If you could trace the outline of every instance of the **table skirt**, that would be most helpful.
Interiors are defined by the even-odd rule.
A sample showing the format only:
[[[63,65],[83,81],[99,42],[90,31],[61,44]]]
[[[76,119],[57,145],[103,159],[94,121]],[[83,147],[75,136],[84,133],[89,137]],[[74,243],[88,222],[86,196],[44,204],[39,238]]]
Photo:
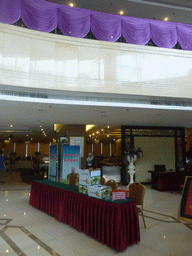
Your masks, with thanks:
[[[126,249],[128,246],[140,241],[139,223],[137,210],[135,201],[132,201],[120,204],[112,202],[105,201],[85,195],[77,193],[54,187],[36,182],[33,182],[31,187],[30,200],[31,205],[38,209],[73,227],[79,231],[82,231],[89,236],[114,249],[118,252]]]

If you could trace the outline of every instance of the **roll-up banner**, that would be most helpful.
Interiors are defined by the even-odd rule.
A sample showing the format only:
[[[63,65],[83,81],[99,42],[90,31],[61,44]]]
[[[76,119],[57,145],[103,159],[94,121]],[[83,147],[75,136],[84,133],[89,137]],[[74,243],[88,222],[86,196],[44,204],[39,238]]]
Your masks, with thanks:
[[[66,184],[69,184],[69,177],[71,173],[79,173],[80,163],[80,146],[74,146],[66,145],[62,145],[62,179],[61,181]]]
[[[58,150],[57,145],[50,145],[49,150],[49,174],[48,176],[49,180],[56,181],[57,181],[57,166],[58,154]]]

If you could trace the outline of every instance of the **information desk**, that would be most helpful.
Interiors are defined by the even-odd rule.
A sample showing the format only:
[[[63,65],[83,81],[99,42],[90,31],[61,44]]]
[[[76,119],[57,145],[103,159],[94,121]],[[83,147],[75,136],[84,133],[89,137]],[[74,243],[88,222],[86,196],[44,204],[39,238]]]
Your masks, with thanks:
[[[148,171],[152,176],[152,188],[161,191],[171,191],[180,190],[179,182],[179,178],[177,172],[162,172]]]
[[[135,202],[133,199],[128,199],[124,201],[114,201],[116,202],[106,201],[75,192],[78,188],[73,186],[60,184],[60,183],[48,181],[37,181],[32,183],[30,197],[30,204],[40,210],[73,227],[79,231],[82,231],[86,234],[116,250],[118,252],[126,249],[128,246],[140,241],[139,223],[137,210]]]

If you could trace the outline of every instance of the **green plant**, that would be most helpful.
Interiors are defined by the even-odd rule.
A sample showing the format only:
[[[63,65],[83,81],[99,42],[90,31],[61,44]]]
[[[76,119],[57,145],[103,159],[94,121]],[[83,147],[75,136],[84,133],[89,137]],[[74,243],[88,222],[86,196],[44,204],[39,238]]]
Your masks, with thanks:
[[[143,157],[143,152],[141,148],[139,147],[136,149],[132,147],[131,147],[126,151],[124,153],[125,155],[134,156],[132,155],[137,155],[137,158],[141,157],[140,156],[141,153]]]

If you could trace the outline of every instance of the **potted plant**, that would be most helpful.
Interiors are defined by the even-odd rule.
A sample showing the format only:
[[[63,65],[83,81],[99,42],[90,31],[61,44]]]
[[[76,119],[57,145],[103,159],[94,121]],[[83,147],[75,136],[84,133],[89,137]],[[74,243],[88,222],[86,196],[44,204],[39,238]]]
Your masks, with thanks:
[[[133,179],[135,172],[135,170],[134,161],[138,159],[139,157],[140,159],[140,155],[141,153],[143,157],[143,152],[141,148],[139,147],[136,149],[132,147],[130,147],[127,152],[126,150],[125,152],[124,152],[126,156],[127,160],[129,163],[128,169],[128,173],[130,176],[130,182],[128,186],[135,181]]]

